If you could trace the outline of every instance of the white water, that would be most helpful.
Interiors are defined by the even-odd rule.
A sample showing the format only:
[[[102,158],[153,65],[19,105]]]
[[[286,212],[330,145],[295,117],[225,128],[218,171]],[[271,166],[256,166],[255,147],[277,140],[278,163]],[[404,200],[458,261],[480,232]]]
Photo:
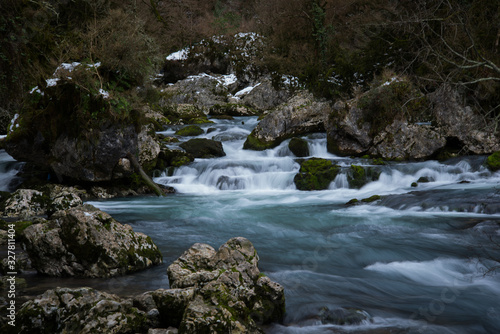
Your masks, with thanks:
[[[500,259],[500,173],[491,173],[481,165],[485,157],[475,157],[444,162],[394,163],[384,166],[372,166],[370,160],[337,157],[326,152],[326,136],[319,134],[304,137],[309,141],[311,156],[332,159],[343,168],[341,172],[325,191],[298,191],[292,181],[300,166],[288,149],[286,141],[275,148],[261,152],[242,150],[244,140],[257,123],[257,118],[238,118],[234,121],[220,120],[202,127],[216,129],[200,137],[221,139],[227,156],[215,159],[196,159],[192,164],[177,169],[171,177],[164,173],[154,181],[176,188],[177,194],[162,198],[149,197],[91,202],[123,222],[131,224],[134,230],[149,234],[160,248],[164,257],[165,266],[110,281],[91,281],[99,288],[122,294],[164,288],[168,285],[165,268],[195,242],[208,243],[217,248],[231,237],[242,236],[253,242],[259,254],[261,271],[285,287],[287,306],[285,324],[273,324],[266,330],[270,333],[368,333],[374,331],[405,333],[500,333],[500,276],[483,274],[498,263],[489,258]],[[319,309],[326,306],[331,309],[346,307],[361,309],[369,313],[373,319],[359,325],[343,326],[321,324],[317,316]],[[381,168],[380,179],[369,183],[360,189],[348,189],[347,168],[352,164]],[[383,199],[375,203],[353,206],[344,205],[352,198],[364,199],[373,195],[382,195]],[[430,182],[411,187],[420,177],[427,177]],[[176,130],[172,128],[164,132],[171,136]],[[68,284],[57,280],[58,285]]]

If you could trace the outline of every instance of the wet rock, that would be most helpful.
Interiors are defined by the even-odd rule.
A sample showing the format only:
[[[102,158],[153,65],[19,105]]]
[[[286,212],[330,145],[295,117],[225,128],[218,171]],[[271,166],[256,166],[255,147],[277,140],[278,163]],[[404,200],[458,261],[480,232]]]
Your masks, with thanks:
[[[317,158],[312,158],[302,162],[300,169],[294,178],[294,182],[298,190],[321,190],[328,189],[329,185],[335,178],[340,170],[339,167],[329,160]]]
[[[16,316],[16,322],[18,326],[12,333],[95,333],[134,333],[145,332],[148,327],[148,321],[145,313],[132,306],[132,300],[123,300],[114,295],[88,288],[71,289],[67,288],[58,288],[47,291],[36,299],[27,302],[21,307]]]
[[[297,136],[315,132],[320,132],[325,130],[324,123],[331,109],[329,103],[317,100],[310,94],[305,92],[301,92],[275,109],[264,117],[248,137],[244,145],[244,149],[262,150],[276,146],[286,139]]]
[[[360,188],[370,182],[378,180],[381,172],[376,168],[370,167],[366,167],[355,165],[351,165],[349,169],[350,169],[348,176],[348,180],[350,187],[355,188]]]
[[[351,308],[339,308],[331,310],[327,307],[323,307],[320,311],[318,315],[320,319],[323,324],[346,325],[358,325],[369,322],[371,320],[371,316],[365,311]]]
[[[216,251],[210,246],[203,244],[195,244],[168,268],[167,272],[172,288],[194,289],[194,296],[189,302],[184,312],[179,328],[179,333],[224,333],[228,332],[255,333],[262,332],[258,326],[275,321],[281,321],[284,314],[284,293],[282,287],[265,276],[261,275],[257,266],[258,262],[258,256],[251,242],[244,238],[239,237],[231,239]]]
[[[84,205],[64,211],[59,211],[53,215],[51,220],[44,224],[37,224],[29,226],[24,232],[26,247],[34,268],[41,273],[53,276],[108,277],[120,275],[144,269],[162,263],[162,257],[158,249],[151,239],[142,233],[134,232],[130,226],[120,224],[110,216],[90,205]]]
[[[222,147],[222,143],[217,141],[203,138],[195,138],[181,144],[180,147],[184,149],[187,153],[191,154],[194,158],[208,158],[221,157],[226,155]]]
[[[309,148],[308,143],[305,139],[295,137],[290,140],[288,147],[293,154],[298,157],[306,157],[310,155],[309,152]]]

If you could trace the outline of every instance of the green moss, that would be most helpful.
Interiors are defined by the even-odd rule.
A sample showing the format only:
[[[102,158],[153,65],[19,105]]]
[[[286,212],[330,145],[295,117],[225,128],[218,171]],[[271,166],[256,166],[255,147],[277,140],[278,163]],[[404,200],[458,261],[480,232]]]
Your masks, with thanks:
[[[379,195],[375,195],[371,196],[372,197],[362,199],[361,201],[365,203],[370,203],[375,201],[381,199],[381,196]]]
[[[299,172],[294,178],[294,182],[298,190],[320,190],[327,189],[332,181],[335,179],[339,171],[339,166],[335,165],[329,160],[317,158],[312,158],[302,162]]]
[[[498,152],[496,152],[487,157],[486,161],[486,165],[491,171],[495,171],[500,170],[500,151]]]
[[[359,203],[359,200],[355,198],[354,198],[350,200],[345,204],[350,206],[355,205]]]
[[[273,142],[269,142],[258,139],[255,135],[255,131],[252,131],[252,132],[247,138],[243,146],[243,149],[247,149],[259,151],[262,151],[276,146],[276,144],[273,140]]]
[[[198,126],[194,125],[190,125],[176,131],[175,134],[181,136],[196,136],[200,135],[204,133],[204,132],[205,131]]]
[[[374,181],[378,179],[380,175],[380,171],[370,167],[364,167],[356,165],[351,165],[350,169],[350,173],[348,176],[348,181],[351,187],[356,188],[360,188],[369,182]]]
[[[29,221],[22,221],[8,222],[1,220],[0,221],[0,229],[5,230],[9,230],[9,226],[8,225],[14,224],[15,236],[16,240],[22,240],[23,238],[23,233],[25,229],[33,224],[33,222]]]

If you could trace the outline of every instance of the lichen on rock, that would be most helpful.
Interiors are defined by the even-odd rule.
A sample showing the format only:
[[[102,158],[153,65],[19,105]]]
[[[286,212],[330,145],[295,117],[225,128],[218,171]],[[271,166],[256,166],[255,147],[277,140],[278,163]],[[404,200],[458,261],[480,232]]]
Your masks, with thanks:
[[[171,287],[182,289],[194,289],[194,293],[185,310],[179,328],[179,333],[220,333],[225,332],[258,333],[263,332],[258,326],[283,319],[285,307],[284,292],[283,287],[260,274],[258,267],[258,255],[251,242],[244,238],[238,237],[231,239],[216,251],[211,246],[204,244],[195,244],[170,266],[167,271]]]
[[[161,253],[151,239],[142,233],[134,232],[129,225],[122,225],[107,214],[90,205],[86,204],[78,207],[58,212],[52,216],[50,221],[44,224],[34,224],[25,229],[26,247],[34,268],[41,273],[54,276],[105,277],[112,277],[144,269],[162,262]]]

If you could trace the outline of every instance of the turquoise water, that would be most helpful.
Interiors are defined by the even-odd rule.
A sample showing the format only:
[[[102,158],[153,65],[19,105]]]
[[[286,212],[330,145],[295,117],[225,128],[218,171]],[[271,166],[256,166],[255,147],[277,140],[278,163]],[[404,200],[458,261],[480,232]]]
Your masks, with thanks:
[[[303,192],[295,189],[293,178],[300,167],[285,143],[274,149],[260,152],[242,150],[244,140],[257,123],[257,118],[238,118],[234,121],[218,120],[216,124],[202,126],[210,133],[200,136],[222,140],[227,157],[212,159],[196,159],[194,163],[180,168],[170,177],[162,171],[157,172],[156,182],[174,187],[178,193],[162,198],[150,197],[130,198],[90,202],[136,230],[150,235],[164,255],[164,265],[137,274],[111,280],[64,280],[38,281],[40,286],[90,284],[102,289],[122,294],[168,287],[166,267],[195,242],[207,243],[217,248],[233,236],[244,236],[254,243],[260,257],[259,268],[286,288],[287,314],[284,324],[274,324],[267,329],[269,333],[324,333],[373,331],[390,328],[406,333],[500,333],[500,275],[486,272],[498,263],[489,258],[500,259],[500,173],[491,173],[482,166],[485,157],[474,157],[443,162],[397,163],[379,167],[382,173],[380,179],[359,189],[347,189],[345,173],[341,175],[324,191]],[[321,324],[317,316],[320,309],[325,306],[331,309],[342,307],[365,310],[372,319],[350,327]],[[369,160],[336,157],[326,152],[326,137],[322,134],[306,136],[313,156],[331,159],[347,169],[352,163],[369,166]],[[375,194],[386,196],[380,201],[366,205],[346,206],[346,202],[353,198],[363,199]],[[426,176],[430,181],[411,188],[411,183]],[[173,135],[174,127],[164,133]]]

